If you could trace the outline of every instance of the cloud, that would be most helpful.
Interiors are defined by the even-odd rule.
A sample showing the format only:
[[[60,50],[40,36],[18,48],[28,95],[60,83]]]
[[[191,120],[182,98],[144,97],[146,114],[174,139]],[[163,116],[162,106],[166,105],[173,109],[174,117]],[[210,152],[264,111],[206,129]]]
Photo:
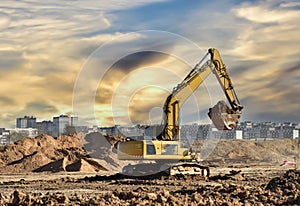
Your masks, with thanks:
[[[1,56],[0,57],[0,75],[1,73],[5,75],[6,72],[17,69],[24,63],[24,59],[22,59],[22,52],[18,51],[10,50],[4,50],[4,51],[0,49]]]
[[[32,102],[28,103],[24,109],[18,113],[25,115],[29,113],[29,114],[36,113],[34,112],[38,111],[43,114],[47,113],[49,114],[53,113],[57,113],[58,111],[58,109],[54,106],[44,101],[34,101],[36,102]]]
[[[244,24],[239,35],[238,35],[234,45],[235,49],[231,52],[242,57],[244,59],[253,59],[251,60],[259,59],[268,60],[272,58],[276,58],[280,60],[299,53],[299,51],[295,43],[300,41],[298,23],[300,19],[300,11],[289,8],[283,8],[279,6],[273,5],[271,1],[267,2],[263,1],[258,3],[245,3],[231,10],[236,17],[242,18],[251,21],[251,24]]]
[[[12,104],[1,107],[1,113],[6,116],[10,113],[16,114],[24,108],[28,108],[28,112],[37,113],[40,108],[36,105],[29,108],[28,105],[32,102],[40,102],[40,99],[47,99],[50,105],[54,105],[60,110],[48,110],[54,112],[62,112],[69,111],[72,103],[72,92],[76,77],[86,58],[98,47],[102,44],[123,34],[117,31],[113,32],[106,31],[113,26],[113,21],[117,19],[111,11],[123,10],[155,2],[153,1],[113,1],[108,4],[102,1],[87,1],[83,2],[77,1],[63,1],[42,2],[33,0],[29,1],[22,0],[14,2],[3,0],[0,5],[0,28],[1,32],[0,45],[0,79],[1,83],[0,92],[2,98],[2,102],[8,101],[7,96],[10,96]],[[49,115],[56,115],[56,113],[51,114],[47,113]]]
[[[117,62],[114,66],[115,70],[110,70],[111,74],[104,77],[98,89],[98,93],[96,101],[97,109],[96,115],[98,119],[104,119],[101,115],[105,114],[114,117],[105,123],[110,124],[112,120],[115,124],[123,124],[127,125],[141,123],[146,124],[152,121],[158,122],[162,122],[162,117],[159,113],[153,114],[151,110],[158,107],[162,109],[167,96],[171,93],[172,89],[182,81],[191,69],[186,63],[173,56],[160,53],[146,52],[131,55]],[[200,122],[198,111],[205,109],[206,113],[210,107],[222,98],[224,98],[224,94],[220,92],[222,90],[218,84],[216,89],[215,85],[204,84],[189,98],[181,109],[182,113],[182,121],[185,123]],[[217,82],[214,76],[206,81],[210,82]],[[218,96],[217,100],[213,96]],[[209,91],[207,87],[211,87]]]
[[[167,32],[151,31],[141,31],[143,32],[132,33],[122,36],[102,46],[91,56],[81,72],[76,86],[75,99],[73,102],[73,108],[82,115],[93,115],[94,111],[91,107],[94,103],[94,96],[93,89],[98,88],[96,99],[96,104],[97,111],[102,108],[106,111],[108,110],[107,105],[110,102],[114,102],[113,109],[110,108],[111,114],[108,116],[121,116],[120,113],[125,114],[125,119],[128,118],[128,107],[123,108],[121,104],[128,106],[130,99],[135,92],[146,86],[160,86],[170,91],[175,86],[181,81],[190,70],[190,66],[194,66],[194,63],[199,61],[199,54],[202,51],[197,46],[178,35],[171,34]],[[98,119],[105,119],[99,115],[103,114],[100,110],[97,114]],[[113,101],[115,97],[119,101]],[[83,109],[78,110],[78,106]],[[103,76],[100,74],[103,70]],[[87,119],[92,119],[88,116]],[[123,39],[128,40],[124,42]]]
[[[53,119],[49,117],[54,114],[59,114],[59,110],[55,105],[55,103],[50,103],[44,100],[40,101],[36,100],[37,101],[26,103],[24,107],[20,107],[18,108],[14,105],[7,110],[9,111],[13,109],[11,108],[15,109],[13,113],[7,112],[2,112],[0,116],[1,120],[1,127],[6,127],[13,128],[17,125],[15,125],[15,121],[17,117],[22,117],[26,115],[32,116],[36,116],[39,122],[40,121],[49,119]],[[10,99],[5,99],[1,98],[0,101],[3,100],[7,102],[13,102],[14,104],[14,100]]]
[[[149,67],[157,65],[162,61],[168,57],[168,55],[162,53],[147,51],[143,51],[145,52],[134,53],[122,58],[118,60],[106,71],[104,75],[100,80],[96,97],[96,102],[101,104],[105,104],[111,101],[116,90],[122,79],[127,78],[131,75],[130,73],[142,68]],[[123,83],[129,87],[127,88],[131,88],[136,84],[131,82],[135,79],[131,79],[129,82]],[[137,80],[142,80],[141,77],[136,76]],[[148,77],[148,80],[144,80],[148,83],[151,78],[152,77]],[[99,72],[98,69],[94,69],[95,73]],[[153,78],[156,78],[156,74],[155,76]]]
[[[9,113],[1,113],[0,116],[1,121],[1,125],[0,128],[14,128],[16,123],[15,124],[16,119],[14,118],[16,118],[15,114]]]
[[[152,86],[148,87],[145,87],[133,94],[129,103],[129,105],[127,109],[129,110],[129,115],[130,119],[133,124],[149,124],[155,120],[156,120],[157,123],[160,123],[162,119],[162,115],[159,113],[151,113],[151,110],[155,108],[160,108],[162,109],[166,98],[169,94],[169,92],[161,88],[155,87],[150,87]]]
[[[14,100],[12,98],[4,96],[0,96],[0,105],[2,106],[8,104],[14,104]]]
[[[62,113],[69,111],[72,103],[72,91],[81,68],[88,66],[85,62],[87,58],[104,58],[105,62],[93,61],[94,72],[89,73],[83,84],[86,89],[99,87],[96,97],[95,113],[102,124],[113,123],[111,104],[115,93],[119,94],[119,100],[129,98],[141,107],[133,108],[132,102],[126,103],[135,122],[146,118],[151,105],[157,105],[159,101],[143,105],[143,100],[148,98],[147,92],[140,91],[144,84],[161,84],[170,91],[188,72],[191,66],[198,61],[209,47],[215,47],[219,49],[240,98],[245,105],[246,117],[257,118],[266,113],[275,118],[275,114],[288,117],[293,111],[297,111],[297,98],[299,94],[299,52],[298,45],[300,41],[299,15],[299,3],[295,1],[252,1],[237,3],[230,1],[225,1],[221,4],[217,1],[193,4],[193,8],[189,7],[172,7],[169,16],[176,14],[176,18],[164,18],[160,16],[144,15],[144,11],[150,13],[159,7],[161,15],[174,3],[150,7],[145,6],[164,1],[160,0],[153,1],[147,0],[131,1],[127,0],[104,2],[106,1],[59,1],[43,2],[35,0],[24,0],[16,1],[2,0],[0,6],[0,85],[1,120],[6,119],[28,107],[33,112],[33,108],[41,108],[31,103],[36,102],[55,107],[46,114],[53,115],[50,111]],[[161,38],[149,36],[139,33],[124,35],[129,30],[134,30],[139,28],[159,28],[179,33],[197,43],[197,49],[170,38]],[[147,53],[143,53],[115,58],[114,54],[127,45],[130,49],[139,51],[144,47],[171,51],[166,56]],[[99,70],[109,69],[101,82],[94,78]],[[120,100],[114,109],[121,114],[125,114]],[[207,82],[208,87],[220,87],[215,80]],[[99,47],[105,48],[108,44],[114,45],[112,50],[100,51]],[[111,68],[104,66],[106,62],[116,62]],[[85,89],[78,96],[86,100]],[[296,115],[291,115],[291,119],[297,120]],[[119,119],[125,116],[115,114]],[[101,52],[90,56],[94,51]],[[208,105],[206,98],[204,108]],[[3,104],[10,101],[12,104]],[[190,111],[186,113],[193,115]]]
[[[137,7],[148,4],[166,1],[164,0],[138,0],[134,1],[126,0],[113,0],[108,4],[105,0],[101,0],[96,2],[92,0],[88,0],[83,2],[81,1],[74,1],[65,3],[66,6],[70,6],[76,8],[94,10],[104,10],[108,11],[119,10],[124,10],[132,8]],[[56,2],[60,2],[62,1],[58,1]]]
[[[291,1],[293,2],[285,2],[280,4],[280,7],[286,8],[287,7],[299,7],[300,6],[300,2],[295,2]]]
[[[116,124],[134,124],[140,121],[146,123],[149,119],[149,113],[152,107],[162,107],[166,97],[175,85],[179,83],[184,76],[178,76],[174,70],[178,72],[184,70],[188,65],[169,55],[157,52],[149,52],[134,53],[118,61],[110,68],[102,79],[99,85],[96,98],[97,116],[100,119],[105,119],[101,116],[105,111],[108,116],[113,116]]]
[[[296,2],[274,1],[250,1],[234,4],[226,0],[220,8],[219,3],[214,2],[205,6],[205,12],[190,13],[191,18],[187,18],[185,25],[181,27],[184,34],[196,41],[202,47],[214,47],[218,48],[225,63],[238,95],[241,101],[245,106],[243,118],[256,120],[263,119],[261,114],[270,114],[265,116],[278,120],[281,118],[287,120],[300,121],[294,114],[295,111],[299,113],[299,109],[297,97],[299,96],[299,71],[298,64],[300,53],[298,46],[300,39],[299,35],[300,31],[299,25],[300,15],[300,11]],[[214,10],[207,9],[206,6],[210,8],[214,5]]]
[[[271,114],[270,106],[271,104],[275,114],[278,111],[290,110],[282,105],[288,105],[293,112],[297,109],[297,101],[293,98],[288,98],[292,96],[299,96],[299,90],[295,88],[299,87],[299,79],[296,78],[299,76],[299,67],[296,61],[298,61],[296,57],[300,55],[300,53],[297,47],[297,42],[300,42],[298,23],[300,19],[300,14],[299,10],[293,10],[293,8],[288,7],[277,6],[270,1],[268,2],[264,1],[259,3],[245,3],[232,10],[235,15],[253,22],[254,23],[244,27],[244,29],[237,38],[235,48],[229,53],[246,61],[259,62],[258,66],[246,64],[252,69],[248,69],[240,75],[238,81],[245,82],[243,85],[239,84],[242,91],[247,95],[260,102],[263,106],[259,111],[269,111]],[[255,82],[250,88],[248,82]],[[251,110],[252,106],[250,104],[250,110],[254,112],[255,108]],[[263,16],[270,16],[265,18]],[[287,111],[285,113],[291,113]]]
[[[11,21],[10,17],[6,14],[4,13],[0,13],[0,30],[6,29],[9,25]]]
[[[252,86],[246,85],[238,87],[243,90],[246,95],[242,95],[242,103],[245,105],[244,114],[250,119],[258,121],[276,120],[277,121],[281,120],[284,121],[298,121],[299,119],[297,115],[300,111],[299,102],[299,94],[300,67],[299,62],[298,64],[282,69],[274,70],[268,75],[268,79],[262,78],[258,75],[256,81],[252,82]]]
[[[294,20],[299,18],[300,11],[294,10],[289,10],[281,9],[281,7],[277,7],[273,8],[268,3],[264,2],[265,3],[255,3],[255,5],[252,3],[245,3],[233,10],[236,14],[238,17],[246,19],[250,21],[261,23],[283,23],[289,21],[294,21]]]

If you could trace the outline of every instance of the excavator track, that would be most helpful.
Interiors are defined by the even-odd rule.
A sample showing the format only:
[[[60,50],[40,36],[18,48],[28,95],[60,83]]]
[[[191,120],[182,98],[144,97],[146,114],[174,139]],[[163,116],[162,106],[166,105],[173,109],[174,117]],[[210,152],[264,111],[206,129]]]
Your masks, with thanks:
[[[210,172],[210,170],[208,166],[204,166],[194,162],[176,162],[178,163],[166,164],[163,166],[159,163],[145,163],[133,165],[128,165],[123,168],[122,173],[125,175],[133,177],[150,176],[155,176],[159,175],[164,176],[197,176],[202,178],[205,179],[209,178]]]
[[[184,163],[179,163],[171,166],[170,170],[170,174],[171,176],[178,175],[194,175],[201,176],[204,178],[208,178],[210,174],[210,172],[209,167],[200,165],[198,163],[186,162],[182,162]]]

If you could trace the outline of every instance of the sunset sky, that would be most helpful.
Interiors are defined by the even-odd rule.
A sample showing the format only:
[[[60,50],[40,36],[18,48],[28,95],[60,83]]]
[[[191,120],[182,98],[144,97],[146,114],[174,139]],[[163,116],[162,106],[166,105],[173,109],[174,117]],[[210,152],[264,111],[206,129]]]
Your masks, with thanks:
[[[34,0],[0,0],[0,127],[14,127],[16,117],[27,115],[34,115],[40,120],[52,120],[52,116],[73,112],[78,115],[82,124],[93,125],[93,124],[106,125],[135,123],[160,123],[160,109],[169,93],[185,76],[188,72],[203,56],[211,46],[218,49],[227,68],[241,102],[245,106],[242,119],[254,121],[299,122],[300,108],[299,104],[300,98],[300,2],[272,0],[258,1],[248,1],[226,0],[222,1],[146,0],[93,1],[65,0],[40,1]],[[206,119],[207,108],[219,98],[223,98],[216,81],[212,76],[205,82],[189,100],[182,111],[184,123],[200,122]]]

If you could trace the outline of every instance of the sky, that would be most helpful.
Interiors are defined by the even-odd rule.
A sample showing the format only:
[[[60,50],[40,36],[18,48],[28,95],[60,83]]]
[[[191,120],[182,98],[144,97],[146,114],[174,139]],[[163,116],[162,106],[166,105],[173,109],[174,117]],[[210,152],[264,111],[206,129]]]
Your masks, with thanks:
[[[244,107],[242,121],[252,121],[299,122],[300,70],[300,26],[300,2],[275,0],[245,1],[226,0],[222,1],[148,0],[91,1],[63,0],[0,0],[0,127],[15,127],[15,118],[27,115],[36,116],[39,121],[52,120],[53,116],[71,113],[78,115],[81,124],[91,125],[95,124],[103,126],[118,124],[157,123],[161,122],[161,109],[167,96],[173,89],[205,54],[208,48],[217,48],[220,52],[241,103]],[[206,122],[208,108],[224,97],[215,78],[211,75],[181,109],[183,123]]]

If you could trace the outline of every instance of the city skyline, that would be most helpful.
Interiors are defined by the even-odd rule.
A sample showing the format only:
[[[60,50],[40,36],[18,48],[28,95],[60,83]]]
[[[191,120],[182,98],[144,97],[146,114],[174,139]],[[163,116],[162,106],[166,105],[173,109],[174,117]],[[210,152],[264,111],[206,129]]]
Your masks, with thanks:
[[[300,40],[299,33],[300,3],[296,1],[228,1],[200,1],[188,2],[181,0],[165,0],[113,1],[108,4],[103,1],[72,2],[55,0],[51,2],[27,1],[13,1],[3,0],[0,4],[0,28],[1,32],[0,49],[0,127],[10,127],[15,124],[15,118],[27,115],[34,114],[47,121],[57,114],[74,113],[74,88],[81,73],[87,66],[94,66],[92,76],[108,69],[101,65],[90,65],[90,61],[95,56],[109,59],[123,47],[144,49],[150,46],[170,53],[153,53],[149,52],[131,53],[123,58],[116,58],[104,77],[95,82],[97,92],[94,97],[95,103],[92,107],[92,112],[87,109],[88,116],[82,118],[81,124],[94,124],[94,117],[99,125],[110,125],[126,123],[126,116],[134,123],[152,118],[154,122],[160,122],[161,116],[158,110],[151,110],[162,106],[167,95],[180,81],[211,46],[219,49],[241,102],[245,107],[241,121],[299,122],[300,54],[298,47]],[[217,86],[215,80],[209,79],[207,84],[203,85],[185,108],[185,123],[207,121],[207,111],[211,96],[223,98],[220,93],[211,94]],[[160,41],[153,43],[154,33],[141,31],[158,31]],[[98,49],[110,44],[112,48],[104,53]],[[182,39],[198,47],[182,45]],[[87,91],[93,82],[85,82]],[[185,61],[185,55],[189,55],[190,62]],[[78,105],[87,100],[79,98]],[[149,117],[150,110],[153,117]]]
[[[76,120],[78,123],[79,117],[73,114],[58,114],[50,118],[53,120],[47,119],[41,119],[34,115],[26,115],[22,117],[15,117],[15,127],[19,128],[23,128],[20,126],[19,127],[16,125],[22,125],[17,121],[20,119],[34,119],[34,122],[50,122],[54,120],[55,118],[68,116],[71,117],[75,117],[78,119]],[[263,123],[282,124],[290,123],[291,124],[299,124],[300,127],[300,122],[294,122],[284,121],[280,122],[272,121],[258,121],[246,120],[242,120],[244,121],[240,121],[239,124],[244,123],[250,122],[259,124]],[[116,125],[81,125],[77,123],[76,124],[76,126],[85,126],[93,128],[92,127],[94,126],[107,127],[118,126]],[[191,125],[195,124],[200,125],[209,125],[205,123],[201,124],[196,123],[192,123],[190,124],[185,124],[187,125]],[[121,126],[135,126],[139,125],[143,126],[140,124],[136,124],[138,125],[118,125]],[[29,125],[32,125],[32,123],[29,123]],[[160,125],[158,124],[152,124],[155,125]],[[0,128],[3,128],[1,125],[0,126]],[[26,125],[28,124],[26,121]],[[209,124],[213,124],[212,122]],[[29,126],[28,128],[30,128]]]
[[[77,125],[78,117],[71,115],[62,115],[53,117],[53,121],[37,121],[37,118],[33,116],[16,117],[16,128],[0,128],[0,145],[6,145],[26,137],[34,138],[40,135],[49,135],[55,137],[62,135],[68,135],[76,133],[86,134],[98,132],[107,135],[121,135],[131,139],[151,139],[154,137],[158,136],[162,128],[162,125],[144,125],[126,126],[122,125],[106,126],[92,126]],[[180,137],[186,141],[190,141],[193,139],[251,139],[262,140],[272,140],[280,138],[290,138],[294,139],[299,138],[300,124],[288,122],[281,123],[267,122],[256,122],[247,121],[243,122],[240,122],[235,129],[224,131],[217,130],[212,124],[198,124],[196,123],[188,125],[182,125],[181,128]]]
[[[163,125],[156,124],[146,125],[113,125],[109,126],[105,125],[78,125],[78,116],[70,114],[61,114],[58,116],[53,116],[53,121],[47,120],[39,120],[34,116],[17,117],[15,127],[11,128],[4,128],[0,126],[0,145],[4,145],[9,144],[22,138],[29,137],[33,138],[40,135],[49,135],[55,137],[77,133],[86,134],[97,132],[108,135],[120,135],[132,139],[151,139],[158,136],[163,129]],[[278,138],[290,138],[294,139],[299,138],[300,123],[292,122],[282,122],[278,123],[274,122],[262,122],[242,121],[237,124],[236,128],[229,130],[218,130],[212,123],[208,124],[199,124],[195,123],[191,124],[182,124],[181,127],[180,136],[184,141],[193,139],[218,139],[222,138],[229,139],[245,139],[268,140],[272,140]]]

